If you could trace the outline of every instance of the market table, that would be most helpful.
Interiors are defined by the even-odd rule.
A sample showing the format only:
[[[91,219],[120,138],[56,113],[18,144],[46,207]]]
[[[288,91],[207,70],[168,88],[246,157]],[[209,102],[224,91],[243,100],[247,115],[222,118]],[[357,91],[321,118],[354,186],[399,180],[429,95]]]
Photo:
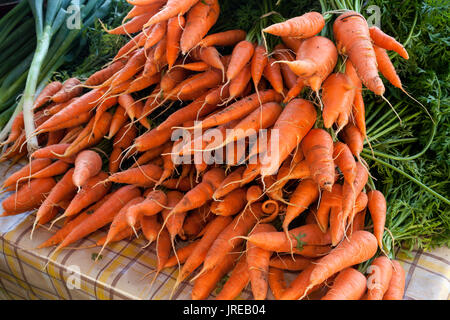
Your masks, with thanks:
[[[54,248],[36,249],[37,245],[50,237],[62,224],[56,225],[52,231],[42,227],[35,230],[32,241],[30,237],[34,213],[29,213],[8,217],[0,217],[0,299],[151,299],[158,300],[169,299],[178,271],[176,267],[165,269],[160,273],[151,288],[150,282],[154,274],[150,274],[143,280],[144,276],[155,270],[156,264],[155,244],[143,249],[146,242],[143,238],[124,240],[113,244],[105,248],[98,260],[94,261],[99,251],[100,247],[90,247],[100,238],[105,235],[105,231],[98,231],[87,238],[78,242],[72,247],[56,254],[48,261]],[[450,289],[450,248],[439,248],[431,252],[414,251],[410,257],[401,252],[396,255],[406,272],[406,287],[404,299],[419,299],[448,300]],[[173,299],[190,299],[192,284],[185,280],[173,294]],[[238,299],[253,299],[248,286]],[[6,173],[7,167],[3,164],[0,168],[0,182]],[[295,273],[287,273],[286,278],[288,282],[295,277]],[[4,193],[0,198],[0,202],[9,195]],[[214,299],[214,291],[208,299]],[[9,170],[14,170],[20,166],[16,165]],[[269,293],[269,300],[274,297]]]

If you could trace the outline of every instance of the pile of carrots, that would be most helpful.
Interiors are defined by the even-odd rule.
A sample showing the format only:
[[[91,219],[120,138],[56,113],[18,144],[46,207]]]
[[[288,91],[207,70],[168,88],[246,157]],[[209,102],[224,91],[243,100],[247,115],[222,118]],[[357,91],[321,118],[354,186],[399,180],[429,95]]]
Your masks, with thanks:
[[[333,25],[335,42],[318,35],[326,23],[320,13],[313,12],[264,28],[263,33],[281,37],[282,42],[269,54],[265,46],[247,40],[246,32],[238,29],[207,35],[219,16],[220,7],[217,0],[128,0],[133,6],[122,26],[106,32],[130,35],[131,39],[108,65],[84,81],[77,79],[50,83],[34,101],[35,133],[42,147],[30,154],[30,163],[8,177],[2,187],[13,194],[2,203],[6,216],[37,209],[34,228],[65,218],[63,227],[38,247],[56,246],[54,253],[105,227],[109,231],[96,245],[104,247],[113,242],[142,234],[151,243],[156,242],[158,263],[155,277],[164,268],[178,266],[180,270],[173,291],[188,278],[193,282],[192,299],[206,299],[225,275],[230,275],[216,299],[235,299],[249,283],[255,300],[266,299],[269,288],[276,299],[303,299],[315,291],[324,290],[323,299],[403,299],[405,275],[400,263],[385,256],[382,243],[387,205],[382,193],[367,186],[369,171],[360,155],[366,135],[362,85],[381,97],[385,89],[378,72],[398,88],[402,85],[385,50],[394,50],[407,60],[408,54],[401,44],[375,27],[369,28],[363,16],[351,11],[339,15]],[[23,116],[19,114],[15,120],[2,159],[16,161],[27,155]],[[173,154],[191,158],[219,152],[244,142],[245,147],[227,153],[225,165],[210,164],[204,156],[193,163],[175,163]],[[179,101],[184,104],[155,128],[152,120]],[[172,133],[180,128],[189,136],[201,129],[201,139],[172,141]],[[105,137],[113,142],[112,153],[104,155],[97,147]],[[368,274],[364,275],[355,267],[375,257]],[[284,271],[298,272],[297,278],[287,285]],[[221,55],[222,47],[232,47],[231,55]],[[217,142],[212,132],[223,133],[224,139]],[[267,146],[278,140],[277,153]],[[364,227],[368,210],[372,226]],[[151,92],[143,98],[137,98],[141,92]],[[276,221],[282,221],[281,229],[275,228]],[[250,137],[248,132],[261,133]],[[257,143],[248,143],[252,137]]]

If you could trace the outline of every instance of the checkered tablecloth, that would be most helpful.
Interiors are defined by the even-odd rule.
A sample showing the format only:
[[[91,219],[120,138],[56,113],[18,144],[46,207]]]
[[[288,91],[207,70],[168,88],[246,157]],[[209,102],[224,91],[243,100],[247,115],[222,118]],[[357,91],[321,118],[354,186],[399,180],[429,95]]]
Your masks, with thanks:
[[[123,241],[107,246],[101,255],[101,259],[94,261],[100,247],[90,247],[101,237],[105,235],[105,231],[99,231],[87,238],[78,242],[72,247],[55,254],[49,262],[53,248],[43,249],[36,249],[37,245],[50,237],[61,225],[56,226],[50,231],[42,227],[36,230],[31,241],[30,236],[34,214],[29,213],[10,217],[0,217],[0,299],[169,299],[178,271],[176,267],[162,270],[152,286],[149,285],[154,273],[143,279],[146,274],[155,270],[156,264],[155,244],[143,249],[146,241],[142,238]],[[414,251],[411,258],[401,253],[396,256],[406,270],[406,289],[404,299],[431,299],[448,300],[450,287],[450,248],[440,248],[431,252]],[[190,299],[192,284],[187,281],[181,284],[172,299]],[[252,299],[250,289],[246,288],[239,299]],[[0,167],[0,179],[5,176],[5,167]],[[287,275],[288,281],[296,275],[292,273]],[[7,196],[5,194],[0,196],[0,201]],[[212,292],[210,300],[216,295]]]

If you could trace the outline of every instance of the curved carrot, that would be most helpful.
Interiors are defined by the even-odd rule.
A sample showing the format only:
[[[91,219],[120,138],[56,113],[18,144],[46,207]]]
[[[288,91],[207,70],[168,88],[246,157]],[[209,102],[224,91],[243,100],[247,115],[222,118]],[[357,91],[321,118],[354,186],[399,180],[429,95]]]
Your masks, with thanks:
[[[202,39],[199,43],[199,46],[203,47],[218,46],[231,46],[236,44],[239,42],[244,40],[246,36],[246,32],[243,30],[228,30],[228,31],[211,34]]]
[[[165,21],[173,17],[184,15],[187,12],[199,1],[197,0],[168,0],[164,7],[156,14],[152,17],[144,27],[155,24],[162,21]]]
[[[257,88],[261,79],[264,70],[268,62],[267,53],[266,48],[261,45],[257,45],[254,51],[254,54],[251,61],[251,77],[252,77],[255,88]]]
[[[228,68],[226,73],[228,81],[231,81],[242,69],[251,59],[254,53],[254,44],[248,41],[244,40],[236,44],[231,55],[231,59],[229,63]]]
[[[273,295],[274,296],[276,300],[280,300],[283,293],[287,286],[286,283],[283,270],[275,267],[270,266],[269,270],[268,279],[269,286]]]
[[[335,163],[339,168],[344,176],[345,181],[352,185],[355,179],[356,175],[356,163],[352,153],[347,145],[339,141],[334,143],[333,152],[333,156]]]
[[[6,188],[15,184],[21,179],[28,176],[40,171],[41,170],[51,165],[51,160],[47,158],[44,158],[40,159],[36,159],[31,161],[25,166],[20,169],[7,177],[5,181],[3,183],[2,188]]]
[[[228,279],[220,292],[216,297],[216,300],[232,300],[236,298],[242,291],[247,285],[250,280],[246,258],[245,256],[242,256],[236,264]]]
[[[369,30],[370,36],[375,45],[376,45],[384,49],[389,50],[395,51],[397,53],[403,58],[405,59],[409,59],[409,56],[406,50],[401,43],[400,43],[392,37],[386,34],[380,29],[376,26],[373,26],[369,28]]]
[[[218,201],[213,202],[211,206],[211,210],[214,214],[222,216],[231,216],[236,214],[242,210],[245,206],[246,202],[246,194],[243,189],[239,188],[239,189],[234,190],[225,196],[222,201],[218,202]]]
[[[171,69],[175,62],[177,58],[180,51],[180,42],[182,31],[185,26],[185,18],[182,16],[178,17],[174,17],[169,19],[167,25],[167,40],[166,55],[169,67]]]
[[[369,267],[368,283],[367,287],[368,287],[367,293],[365,298],[368,300],[382,300],[384,295],[387,291],[389,287],[392,276],[393,270],[392,265],[390,259],[384,256],[376,257]]]
[[[74,78],[70,78],[64,82],[60,90],[54,94],[51,98],[52,101],[58,103],[63,103],[68,101],[75,97],[77,97],[82,93],[83,89],[80,85],[81,83],[80,79]]]
[[[52,96],[62,88],[62,83],[58,81],[55,81],[48,84],[47,85],[41,92],[36,99],[33,105],[33,110],[35,110],[43,106],[49,101]]]

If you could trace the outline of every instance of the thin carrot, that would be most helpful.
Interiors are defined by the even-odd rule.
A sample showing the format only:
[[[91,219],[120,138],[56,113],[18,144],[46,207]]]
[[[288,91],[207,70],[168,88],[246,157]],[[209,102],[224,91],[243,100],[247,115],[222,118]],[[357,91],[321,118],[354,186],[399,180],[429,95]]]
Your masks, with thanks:
[[[374,44],[384,49],[394,51],[400,55],[403,59],[409,59],[409,56],[404,46],[392,37],[386,34],[380,29],[376,26],[371,26],[369,29],[370,37]]]
[[[18,182],[23,179],[30,179],[45,178],[57,176],[63,174],[67,172],[70,166],[67,162],[60,160],[58,160],[44,168],[26,177],[21,178]]]
[[[161,225],[158,220],[158,216],[157,215],[149,216],[142,215],[141,218],[140,222],[142,231],[144,235],[148,242],[147,245],[149,245],[154,241],[156,240],[159,232],[161,228]]]
[[[333,152],[333,156],[335,163],[339,168],[344,176],[345,181],[352,185],[354,182],[356,175],[356,163],[352,153],[347,145],[339,141],[334,143]]]
[[[28,176],[40,171],[41,170],[47,167],[51,164],[51,160],[47,158],[44,158],[40,159],[36,159],[31,161],[25,166],[20,169],[7,177],[2,186],[3,189],[13,185],[17,183],[20,179]]]
[[[148,187],[153,186],[160,177],[162,173],[162,169],[158,166],[151,164],[147,164],[142,166],[115,173],[105,180],[110,182],[126,184],[135,185],[144,187]]]
[[[243,173],[245,169],[245,167],[238,167],[232,172],[225,177],[225,178],[215,191],[213,195],[213,199],[218,199],[222,198],[228,194],[232,191],[240,187],[240,181]]]
[[[224,216],[231,216],[236,214],[242,210],[245,206],[246,202],[246,195],[245,191],[241,188],[232,191],[224,197],[222,201],[218,202],[214,202],[211,206],[211,210],[214,214]]]
[[[143,26],[154,16],[154,15],[153,11],[149,13],[145,13],[141,15],[135,17],[129,21],[121,25],[116,28],[109,30],[105,30],[107,33],[117,35],[126,34],[130,34],[135,33],[141,31]]]
[[[24,128],[24,119],[23,112],[20,112],[15,118],[12,124],[11,128],[10,133],[7,140],[1,143],[1,145],[7,145],[12,142],[19,138]]]
[[[227,71],[226,73],[228,81],[230,81],[234,78],[251,59],[254,53],[254,44],[246,40],[243,40],[236,44],[233,50]]]
[[[364,137],[361,132],[356,126],[351,123],[348,124],[348,125],[344,127],[344,129],[341,133],[342,138],[345,143],[347,144],[351,151],[353,155],[357,157],[359,159],[361,151],[362,151],[364,143]]]
[[[283,79],[280,66],[276,61],[275,59],[271,58],[269,58],[267,64],[264,69],[263,76],[268,80],[275,91],[281,94],[283,94],[284,90]]]
[[[247,33],[243,30],[229,30],[227,31],[221,32],[208,35],[199,42],[199,46],[203,47],[218,46],[232,46],[245,39]]]
[[[84,83],[84,85],[89,86],[95,86],[103,84],[105,81],[109,79],[120,70],[124,67],[126,63],[126,59],[119,59],[107,67],[92,74]],[[130,40],[129,44],[133,44],[133,40]]]
[[[111,123],[109,131],[108,139],[111,139],[123,126],[126,122],[128,118],[126,111],[123,107],[119,106],[118,106],[115,112],[111,121]]]
[[[176,251],[176,256],[175,254],[169,257],[167,261],[164,266],[164,268],[166,268],[173,267],[178,265],[178,263],[182,264],[185,263],[195,249],[199,241],[200,240],[196,240],[189,243]]]
[[[268,63],[267,52],[265,47],[261,45],[257,45],[254,51],[254,53],[251,62],[251,74],[252,78],[255,88],[258,88],[263,72],[265,68]]]
[[[277,255],[270,259],[269,266],[275,268],[283,270],[296,271],[302,271],[308,267],[312,264],[314,260],[303,257],[299,255],[294,255],[294,258],[290,255]]]
[[[162,21],[165,21],[173,17],[184,15],[192,7],[199,1],[197,0],[168,0],[164,7],[156,14],[152,17],[144,27],[155,24]]]
[[[45,87],[44,88],[36,99],[33,105],[33,110],[35,110],[45,105],[55,93],[59,91],[62,87],[62,83],[58,81],[55,81],[50,83]]]
[[[368,199],[368,206],[370,214],[373,222],[374,234],[376,236],[380,249],[384,248],[383,247],[382,239],[384,231],[386,216],[386,201],[384,195],[380,191],[376,190],[372,190],[367,193]]]

